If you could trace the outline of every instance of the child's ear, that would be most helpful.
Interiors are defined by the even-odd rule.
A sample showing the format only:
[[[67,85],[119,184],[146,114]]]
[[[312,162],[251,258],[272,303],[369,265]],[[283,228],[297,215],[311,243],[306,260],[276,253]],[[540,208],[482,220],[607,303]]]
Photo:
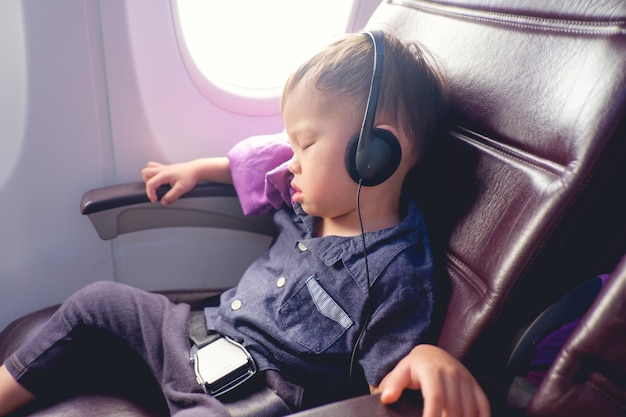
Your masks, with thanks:
[[[381,125],[376,125],[375,128],[377,128],[387,130],[391,132],[396,138],[399,138],[399,131],[395,126],[387,124],[379,124]]]
[[[400,130],[395,127],[395,126],[387,124],[378,124],[380,125],[375,126],[375,128],[385,130],[391,133],[398,141],[403,151],[404,152],[407,148],[408,143],[407,142],[405,137],[401,135]]]
[[[409,142],[408,138],[404,135],[400,129],[393,125],[387,124],[381,124],[374,127],[381,129],[386,130],[393,134],[397,138],[399,143],[402,150],[402,158],[412,166],[417,160],[417,156],[412,148],[413,148]]]

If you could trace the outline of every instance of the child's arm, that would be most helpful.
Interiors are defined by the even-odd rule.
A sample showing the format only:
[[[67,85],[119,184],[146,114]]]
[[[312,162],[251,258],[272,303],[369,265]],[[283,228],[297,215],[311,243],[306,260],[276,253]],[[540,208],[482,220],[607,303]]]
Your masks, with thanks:
[[[467,416],[490,417],[490,405],[484,393],[472,375],[460,362],[443,350],[433,345],[422,344],[417,346],[405,357],[398,364],[382,381],[378,387],[371,389],[375,393],[381,393],[381,402],[388,404],[398,401],[404,389],[421,390],[424,401],[424,410],[423,417],[439,417],[443,415],[463,417]]]
[[[232,184],[232,177],[228,158],[224,157],[216,158],[204,158],[182,163],[168,165],[164,165],[154,162],[149,162],[145,168],[141,171],[142,178],[146,184],[146,193],[151,202],[157,202],[157,195],[156,191],[158,187],[165,184],[169,184],[172,188],[165,194],[161,200],[162,204],[166,205],[171,203],[190,190],[200,181],[209,181],[228,184]]]
[[[167,183],[173,188],[165,194],[161,201],[165,205],[170,204],[190,190],[200,181],[207,181],[220,183],[233,184],[237,192],[244,214],[263,214],[274,209],[278,209],[286,204],[291,204],[290,174],[287,168],[287,162],[292,156],[291,148],[284,133],[251,137],[236,144],[228,153],[226,157],[196,159],[188,162],[167,165],[151,162],[142,170],[142,177],[146,185],[146,193],[151,202],[157,202],[157,188]]]

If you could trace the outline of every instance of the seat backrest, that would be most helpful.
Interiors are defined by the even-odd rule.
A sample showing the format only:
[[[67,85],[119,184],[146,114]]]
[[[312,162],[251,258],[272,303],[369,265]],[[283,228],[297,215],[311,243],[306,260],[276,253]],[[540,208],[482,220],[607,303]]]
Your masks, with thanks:
[[[616,417],[626,415],[626,393],[624,385],[626,378],[626,324],[624,318],[626,314],[626,255],[599,295],[594,303],[559,354],[529,406],[528,415],[535,417],[584,417],[594,415],[600,415],[604,417]]]
[[[423,44],[445,67],[450,85],[451,101],[450,126],[434,143],[416,186],[449,288],[449,300],[439,340],[441,346],[467,363],[478,374],[501,368],[514,333],[562,294],[590,276],[594,268],[623,254],[625,206],[620,195],[626,190],[626,122],[626,3],[622,0],[557,2],[552,0],[444,0],[427,1],[389,0],[378,7],[367,28],[380,28]]]

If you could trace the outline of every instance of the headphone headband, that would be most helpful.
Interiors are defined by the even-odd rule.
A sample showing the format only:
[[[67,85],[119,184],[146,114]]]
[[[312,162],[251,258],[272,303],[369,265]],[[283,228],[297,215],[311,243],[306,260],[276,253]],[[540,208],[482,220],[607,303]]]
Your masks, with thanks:
[[[372,41],[374,53],[374,62],[372,76],[364,118],[360,134],[360,143],[357,149],[357,156],[362,148],[367,146],[371,139],[371,132],[374,126],[376,112],[383,68],[384,54],[384,34],[378,30],[364,32],[364,34],[370,37]],[[360,164],[357,161],[357,170]]]
[[[361,173],[368,172],[368,163],[366,154],[371,141],[380,89],[380,84],[382,76],[384,56],[384,35],[382,31],[378,30],[363,32],[366,36],[370,37],[373,45],[374,55],[374,62],[372,76],[365,113],[360,133],[357,147],[355,164],[357,172]]]
[[[355,182],[367,186],[375,186],[387,180],[399,166],[401,159],[401,148],[397,139],[390,130],[374,128],[375,118],[383,70],[384,56],[384,33],[378,30],[362,33],[370,38],[373,44],[374,56],[374,62],[369,92],[363,121],[360,132],[350,142],[346,155],[346,166],[351,177]]]

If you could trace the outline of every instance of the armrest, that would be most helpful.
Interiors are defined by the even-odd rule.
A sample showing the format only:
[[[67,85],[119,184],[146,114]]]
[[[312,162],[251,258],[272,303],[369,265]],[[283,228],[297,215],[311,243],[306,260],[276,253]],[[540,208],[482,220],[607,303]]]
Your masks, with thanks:
[[[238,201],[237,194],[232,186],[212,183],[201,183],[174,203],[167,206],[151,203],[145,193],[145,186],[143,182],[130,182],[86,191],[81,200],[81,213],[88,216],[102,240],[108,240],[123,234],[142,230],[165,227],[208,227],[241,230],[259,234],[273,235],[274,230],[270,215],[258,216],[244,216]],[[157,192],[159,199],[167,192],[169,186],[159,187]]]
[[[575,417],[595,415],[607,417],[623,416],[626,409],[626,321],[626,256],[624,256],[592,305],[561,350],[526,411],[528,416],[539,417]]]
[[[423,410],[420,394],[414,391],[407,391],[397,403],[388,406],[381,403],[379,395],[365,395],[342,401],[333,403],[297,413],[292,417],[325,417],[329,416],[358,417],[366,416],[371,417],[421,417]]]
[[[520,371],[526,369],[530,360],[535,352],[535,349],[540,340],[549,333],[557,329],[563,325],[582,316],[592,304],[603,285],[602,280],[598,277],[592,277],[567,293],[541,313],[528,327],[520,337],[510,355],[506,369],[510,371],[512,375],[518,375]]]

